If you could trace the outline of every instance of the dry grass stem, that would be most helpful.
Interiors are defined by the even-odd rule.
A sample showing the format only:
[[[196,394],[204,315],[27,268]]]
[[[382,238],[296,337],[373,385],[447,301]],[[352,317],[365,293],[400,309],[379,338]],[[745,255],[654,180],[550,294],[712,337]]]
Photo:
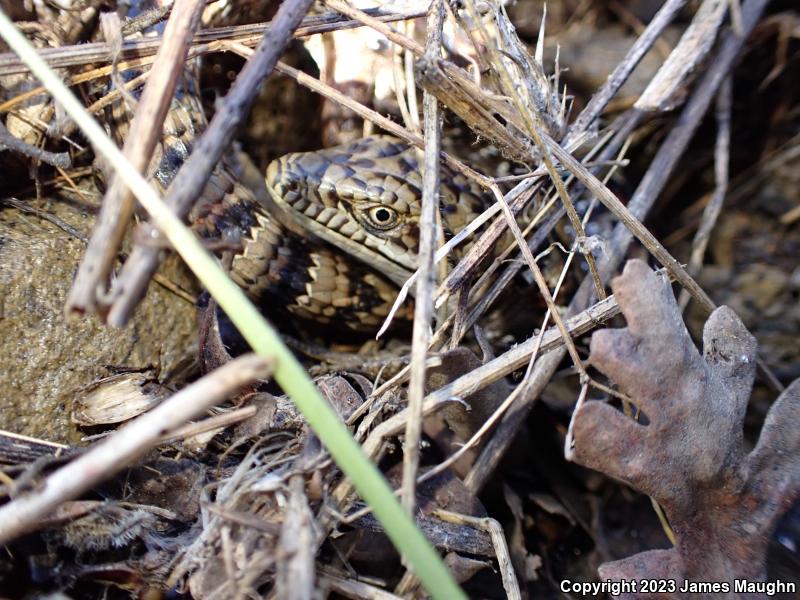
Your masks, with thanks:
[[[68,153],[60,152],[55,153],[46,151],[40,148],[24,142],[15,136],[10,134],[1,121],[0,124],[0,151],[9,150],[20,153],[31,158],[51,165],[58,168],[71,168],[71,160]]]
[[[415,497],[422,425],[422,407],[425,394],[426,362],[433,312],[433,292],[435,288],[434,254],[438,236],[437,217],[439,210],[441,133],[441,120],[437,98],[426,92],[423,99],[425,144],[424,155],[422,202],[419,227],[420,233],[415,303],[408,396],[408,419],[406,424],[403,460],[402,487],[402,505],[413,516],[416,503]],[[437,0],[432,6],[428,21],[428,34],[425,51],[429,55],[438,55],[441,51],[442,30],[445,14],[442,0]]]
[[[410,51],[419,57],[425,52],[425,48],[413,40],[401,34],[384,22],[370,15],[366,12],[353,7],[341,0],[324,0],[325,4],[332,9],[339,12],[348,17],[365,25],[386,36],[389,40],[405,49]]]
[[[701,269],[706,248],[713,229],[721,213],[724,200],[728,191],[732,100],[732,80],[729,76],[723,83],[718,93],[716,111],[717,133],[714,158],[716,184],[711,197],[704,210],[701,222],[694,237],[688,268],[689,272],[695,276]],[[684,289],[679,297],[679,304],[683,311],[688,303],[689,297]]]
[[[170,432],[162,438],[161,443],[171,443],[180,440],[184,440],[202,434],[221,429],[248,419],[254,416],[257,410],[255,406],[247,406],[204,419],[198,422],[185,425]]]
[[[527,364],[537,345],[537,338],[531,338],[469,373],[464,375],[447,385],[427,395],[423,407],[423,415],[431,414],[447,403],[457,401],[485,387]],[[611,296],[564,323],[571,337],[579,336],[589,331],[601,323],[617,315],[618,311],[615,299]],[[384,438],[401,432],[405,429],[406,411],[402,410],[376,427],[364,443],[364,450],[370,456],[376,457]],[[552,327],[545,332],[538,350],[541,354],[550,353],[555,349],[562,347],[563,339],[558,327]]]
[[[144,172],[148,167],[155,148],[162,136],[162,126],[171,104],[171,100],[182,72],[190,38],[198,24],[203,3],[198,0],[176,0],[164,33],[166,42],[160,48],[149,73],[148,80],[139,100],[122,152],[137,170]],[[106,193],[90,239],[66,303],[65,312],[70,313],[96,310],[97,302],[105,292],[112,266],[134,210],[134,197],[120,178],[115,177]]]
[[[57,457],[72,451],[67,445],[23,435],[13,432],[0,429],[0,463],[8,465],[33,462],[42,456],[51,455]],[[5,488],[13,488],[16,482],[1,470],[0,477]]]
[[[42,518],[63,502],[76,497],[104,479],[111,476],[143,455],[160,442],[165,433],[182,425],[228,397],[243,386],[268,376],[270,371],[269,363],[256,355],[245,355],[185,388],[149,412],[139,417],[81,456],[47,477],[46,481],[31,494],[21,496],[0,507],[0,540],[4,543],[21,534],[36,528]]]
[[[576,136],[581,136],[591,127],[628,78],[634,69],[686,3],[686,0],[667,0],[653,18],[631,47],[624,58],[615,68],[601,88],[594,94],[589,102],[570,127],[566,139],[569,140]]]
[[[315,556],[318,548],[314,542],[316,535],[313,514],[309,506],[309,500],[306,494],[305,477],[301,474],[291,476],[288,483],[289,495],[285,517],[277,551],[278,557],[284,560],[277,560],[276,591],[277,596],[289,600],[303,600],[313,597],[316,588],[315,565]]]
[[[554,129],[559,133],[563,130],[563,124],[560,119],[556,124],[546,123],[546,116],[553,118],[553,107],[550,115],[537,110],[536,96],[534,90],[545,96],[548,101],[552,95],[548,93],[547,81],[542,82],[545,91],[539,90],[534,85],[528,98],[524,100],[520,94],[519,87],[513,79],[506,60],[501,57],[497,44],[489,34],[475,7],[474,0],[465,0],[473,19],[478,25],[495,71],[500,77],[503,93],[509,96],[525,123],[526,133],[530,136],[539,152],[548,174],[558,193],[577,238],[582,239],[586,237],[585,232],[565,185],[557,171],[548,150],[538,132],[539,130]],[[592,253],[584,253],[595,287],[597,297],[602,300],[606,295]],[[509,28],[504,14],[496,9],[495,20],[499,31]],[[528,57],[525,49],[517,49],[516,67],[521,68],[523,61]],[[535,62],[528,59],[526,73],[532,75],[536,73]],[[523,254],[527,261],[526,251],[530,252],[526,244],[521,244]],[[510,35],[505,38],[507,47],[513,47],[507,41],[517,39]],[[509,52],[505,51],[504,56],[508,58]]]
[[[636,109],[646,111],[665,111],[674,107],[678,100],[686,78],[706,56],[712,47],[727,11],[729,0],[704,0],[695,15],[692,22],[683,34],[681,39],[664,64],[634,105]]]
[[[340,577],[332,574],[325,573],[321,573],[318,577],[321,588],[336,592],[347,598],[351,598],[357,600],[401,600],[401,597],[377,587],[368,584],[351,578]]]
[[[201,193],[213,170],[232,140],[240,123],[245,119],[250,107],[256,96],[256,90],[273,69],[280,55],[311,4],[311,0],[297,0],[282,4],[253,55],[247,62],[197,143],[192,153],[184,163],[171,183],[164,200],[180,218],[184,218],[189,211],[193,202]],[[138,245],[132,252],[111,292],[111,305],[107,319],[110,325],[119,327],[126,323],[142,296],[159,262],[159,250]]]
[[[766,4],[765,0],[749,0],[742,9],[744,33],[741,37],[733,33],[727,34],[713,62],[697,87],[692,93],[677,123],[660,147],[627,208],[641,220],[647,215],[700,122],[718,88],[762,13]],[[528,396],[509,410],[493,436],[485,446],[465,481],[469,489],[476,493],[481,490],[508,449],[521,424],[557,368],[566,353],[562,348],[542,357],[534,369]],[[604,278],[617,269],[633,236],[625,223],[619,223],[606,249],[606,256],[599,266],[601,274]],[[570,303],[567,314],[574,314],[586,307],[592,286],[586,279]]]
[[[40,55],[53,68],[77,66],[93,63],[112,62],[112,52],[106,41],[41,49]],[[193,50],[214,51],[218,44],[227,41],[237,42],[251,47],[257,44],[272,23],[247,24],[249,25],[208,28],[197,33],[191,42]],[[300,38],[322,33],[360,27],[364,24],[356,20],[343,20],[339,14],[329,14],[305,17],[295,32],[293,37]],[[122,65],[134,59],[150,62],[165,40],[161,35],[145,39],[124,41],[121,49]],[[405,9],[395,10],[387,8],[371,9],[365,12],[381,22],[392,22],[418,18],[427,15],[427,8],[412,7]],[[15,53],[0,53],[0,76],[28,72],[27,68]]]
[[[302,85],[343,106],[395,136],[419,148],[424,148],[424,142],[423,137],[412,132],[377,112],[370,109],[334,88],[307,74],[281,62],[276,65],[276,71],[293,79]],[[236,50],[243,55],[250,50],[239,46]]]
[[[684,4],[686,0],[669,0],[660,10],[620,63],[573,123],[564,139],[564,146],[568,149],[583,138],[607,105],[628,78],[636,66]],[[490,249],[505,229],[505,220],[499,218],[480,238],[456,266],[442,285],[438,294],[440,298],[458,289],[476,266],[488,253]],[[540,166],[531,178],[521,182],[505,196],[514,212],[518,212],[530,197],[522,194],[528,191],[535,182],[533,176],[544,172]],[[490,136],[496,142],[504,130],[492,125],[493,120],[488,119],[484,128],[479,128],[478,132]],[[476,97],[476,90],[472,89],[466,94],[458,94],[454,91],[452,96],[471,98]],[[470,119],[468,115],[460,114],[473,127],[475,119]],[[626,122],[631,128],[638,118],[629,118]],[[477,96],[483,93],[477,87]],[[451,102],[446,102],[447,106],[452,106]],[[489,134],[494,129],[494,135]]]
[[[517,579],[511,560],[503,528],[497,520],[490,518],[478,518],[467,515],[459,514],[444,510],[438,509],[432,514],[446,522],[466,525],[484,531],[490,535],[498,562],[505,592],[510,600],[521,600],[522,597]]]
[[[484,290],[493,274],[500,266],[514,248],[510,247],[500,254],[475,283],[470,291],[470,296],[477,299],[464,322],[464,331],[470,329],[506,288],[524,264],[520,261],[512,261],[492,283],[488,290]],[[523,233],[526,237],[535,226],[535,234],[528,240],[528,246],[532,252],[545,241],[564,214],[563,206],[551,214],[547,221],[539,225],[540,216],[546,213],[555,201],[556,197],[551,197],[537,213]],[[627,135],[629,128],[625,127],[618,132],[608,145],[598,144],[595,149],[603,147],[601,158],[610,157],[622,143],[622,148],[618,155],[618,160],[625,156],[630,140],[623,142]],[[433,339],[438,340],[443,336],[447,323],[443,323]],[[615,168],[611,168],[603,178],[605,184],[613,175]],[[453,348],[460,340],[455,331],[450,344]],[[594,202],[587,211],[583,220],[586,224],[594,206]],[[594,150],[586,158],[590,158],[593,154]]]

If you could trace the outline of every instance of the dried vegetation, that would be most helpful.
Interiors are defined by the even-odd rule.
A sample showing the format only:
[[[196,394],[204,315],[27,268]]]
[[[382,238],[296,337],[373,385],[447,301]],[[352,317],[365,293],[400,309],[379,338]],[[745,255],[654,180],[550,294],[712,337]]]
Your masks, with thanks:
[[[389,133],[419,148],[425,175],[413,331],[392,327],[376,343],[268,313],[369,457],[377,463],[466,593],[479,597],[556,597],[562,581],[674,578],[680,581],[783,580],[800,585],[800,433],[800,266],[798,11],[791,3],[766,1],[556,2],[519,1],[510,5],[471,1],[360,11],[344,0],[326,0],[306,16],[309,1],[285,0],[277,16],[272,2],[177,0],[173,7],[117,17],[107,2],[77,0],[69,3],[0,4],[118,140],[139,171],[173,160],[172,176],[155,182],[174,211],[186,217],[202,191],[268,202],[260,173],[279,154],[348,141],[370,132]],[[0,378],[2,404],[0,540],[11,550],[0,562],[1,593],[19,598],[56,590],[73,597],[157,597],[173,589],[195,598],[411,597],[425,593],[288,396],[267,379],[275,364],[241,352],[209,300],[202,298],[199,349],[184,326],[201,293],[176,263],[161,265],[166,246],[126,191],[12,53],[0,54],[0,233],[2,355],[14,369]],[[488,209],[462,234],[445,241],[436,223],[439,162],[485,189]],[[208,243],[228,267],[239,246],[235,235]],[[78,327],[66,321],[61,307],[87,322],[95,314],[109,326]],[[31,281],[32,265],[52,262],[53,280]],[[242,140],[253,161],[228,149],[250,113]],[[174,106],[189,98],[197,119],[182,121]],[[165,37],[141,36],[167,20]],[[225,365],[201,378],[199,364]],[[615,318],[626,328],[594,331]],[[169,154],[177,138],[189,157]],[[702,331],[702,356],[689,335]]]

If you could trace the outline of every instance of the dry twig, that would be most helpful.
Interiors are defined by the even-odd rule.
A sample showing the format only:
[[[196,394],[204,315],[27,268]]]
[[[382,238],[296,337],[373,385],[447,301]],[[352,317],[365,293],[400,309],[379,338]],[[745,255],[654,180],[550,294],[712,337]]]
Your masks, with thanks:
[[[415,508],[416,481],[419,464],[419,447],[422,429],[422,407],[425,393],[426,359],[430,337],[431,319],[433,315],[433,293],[435,285],[434,256],[438,235],[437,216],[439,212],[441,121],[437,98],[426,92],[423,100],[425,145],[423,175],[423,190],[419,229],[420,233],[418,260],[419,276],[416,283],[415,310],[412,337],[408,407],[409,416],[406,427],[402,483],[402,504],[411,515]],[[441,53],[442,30],[445,13],[443,1],[439,0],[432,5],[428,23],[428,36],[425,53],[432,56]]]
[[[112,53],[108,43],[104,42],[96,42],[42,49],[40,52],[43,59],[53,68],[79,66],[91,63],[112,62]],[[265,32],[273,23],[269,22],[236,26],[220,27],[204,29],[195,35],[191,42],[193,50],[213,51],[217,44],[229,41],[240,43],[250,47],[256,45],[262,38]],[[361,22],[356,20],[345,20],[336,12],[304,18],[294,33],[294,37],[299,38],[321,33],[353,28],[362,26]],[[121,50],[121,58],[126,62],[135,59],[145,59],[149,57],[148,64],[152,61],[152,57],[164,43],[163,35],[145,39],[124,41]],[[401,21],[425,16],[427,9],[419,8],[396,10],[384,7],[379,9],[369,9],[364,12],[383,22]],[[0,76],[27,72],[29,68],[13,53],[0,53]],[[42,89],[38,87],[36,93],[42,93]]]
[[[165,201],[181,219],[187,214],[193,202],[201,193],[212,171],[231,142],[256,96],[256,90],[273,69],[280,55],[311,4],[313,0],[292,0],[282,4],[259,45],[240,73],[189,157],[183,165],[169,187]],[[158,264],[159,250],[137,246],[122,271],[117,284],[111,291],[113,303],[108,316],[109,323],[115,326],[122,326],[128,319],[143,293]]]
[[[749,0],[742,8],[744,32],[741,36],[731,32],[727,34],[710,67],[688,101],[677,123],[661,146],[628,205],[628,210],[640,220],[646,216],[666,182],[700,122],[719,86],[730,70],[748,35],[758,21],[766,5],[766,0]],[[504,455],[533,405],[552,376],[564,356],[564,351],[560,349],[542,358],[536,366],[532,378],[530,392],[519,405],[511,407],[464,482],[475,492],[480,490],[494,471],[496,466]],[[607,255],[599,266],[602,277],[607,278],[619,265],[632,238],[632,234],[623,222],[616,227],[607,249]],[[585,281],[570,303],[567,314],[574,314],[587,304],[591,288],[590,283]]]
[[[6,543],[15,537],[36,528],[42,518],[63,502],[76,497],[103,479],[109,477],[144,454],[161,441],[162,436],[226,398],[244,385],[269,376],[270,364],[256,355],[245,355],[182,390],[151,411],[141,416],[89,451],[49,476],[44,483],[31,493],[17,498],[0,508],[0,543]]]
[[[447,522],[464,524],[481,530],[490,534],[499,565],[505,591],[509,600],[518,600],[522,598],[511,560],[503,529],[497,520],[489,518],[477,518],[444,510],[437,510],[432,514]]]
[[[694,238],[688,268],[691,275],[696,275],[701,269],[706,248],[712,231],[721,213],[724,200],[728,189],[732,99],[732,78],[728,77],[722,85],[717,97],[716,119],[717,123],[717,135],[715,147],[715,175],[716,183],[712,196],[704,210],[702,219]],[[684,289],[681,293],[679,303],[683,310],[690,300]]]
[[[182,71],[191,36],[198,23],[203,3],[198,0],[176,0],[164,33],[166,42],[160,48],[150,71],[148,79],[137,106],[123,150],[124,154],[141,173],[147,169],[156,146],[162,137],[162,126]],[[134,198],[120,178],[114,178],[105,196],[84,256],[67,300],[65,309],[67,313],[93,311],[97,308],[98,295],[104,295],[112,266],[134,210]]]
[[[49,164],[55,167],[66,169],[71,167],[71,160],[68,153],[60,152],[56,153],[47,151],[27,143],[23,141],[11,134],[2,122],[0,122],[0,152],[7,150],[17,152],[36,160]]]

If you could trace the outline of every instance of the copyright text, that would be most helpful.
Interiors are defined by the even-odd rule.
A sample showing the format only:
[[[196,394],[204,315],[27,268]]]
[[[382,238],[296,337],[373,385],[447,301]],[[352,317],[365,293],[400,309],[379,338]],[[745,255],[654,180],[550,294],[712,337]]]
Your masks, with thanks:
[[[778,580],[769,582],[738,579],[731,582],[707,582],[684,580],[662,579],[622,580],[614,581],[608,580],[597,582],[580,582],[566,579],[561,581],[560,588],[562,592],[591,596],[597,596],[604,594],[615,597],[625,594],[663,594],[676,592],[694,594],[735,593],[758,593],[770,596],[787,593],[797,593],[797,583]]]

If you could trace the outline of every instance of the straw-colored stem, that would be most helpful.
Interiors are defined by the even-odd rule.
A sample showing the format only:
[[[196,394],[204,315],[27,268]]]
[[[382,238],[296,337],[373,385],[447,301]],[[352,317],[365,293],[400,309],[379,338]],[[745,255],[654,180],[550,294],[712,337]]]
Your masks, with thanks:
[[[257,354],[274,361],[274,379],[287,392],[343,471],[351,478],[355,487],[367,503],[371,505],[387,534],[434,598],[465,598],[464,594],[454,581],[439,556],[417,528],[411,518],[404,513],[387,483],[375,466],[369,461],[338,416],[320,394],[300,364],[240,289],[232,282],[212,255],[207,252],[189,229],[171,212],[148,182],[125,158],[119,149],[59,78],[38,55],[35,49],[17,29],[4,13],[0,10],[0,34],[75,121],[93,145],[96,152],[106,158],[129,187],[172,245],[240,331]],[[0,510],[6,510],[13,505],[13,501]]]

